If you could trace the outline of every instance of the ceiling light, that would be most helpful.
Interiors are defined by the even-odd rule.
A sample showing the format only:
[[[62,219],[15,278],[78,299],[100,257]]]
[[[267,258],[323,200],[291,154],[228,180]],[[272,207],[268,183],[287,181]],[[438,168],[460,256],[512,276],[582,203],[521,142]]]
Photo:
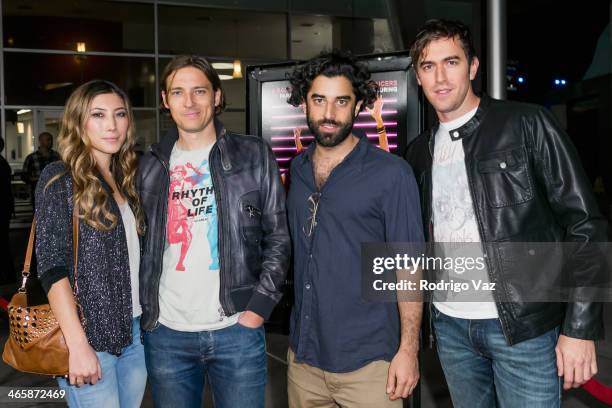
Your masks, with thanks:
[[[63,83],[55,83],[45,84],[43,88],[45,91],[49,91],[64,87],[73,85],[73,83],[71,82],[67,82]]]
[[[233,63],[225,62],[214,62],[213,64],[212,62],[212,67],[218,70],[230,70],[234,68],[234,64]]]
[[[243,77],[242,75],[241,68],[241,64],[240,60],[236,59],[233,63],[233,78],[234,78],[238,79]]]

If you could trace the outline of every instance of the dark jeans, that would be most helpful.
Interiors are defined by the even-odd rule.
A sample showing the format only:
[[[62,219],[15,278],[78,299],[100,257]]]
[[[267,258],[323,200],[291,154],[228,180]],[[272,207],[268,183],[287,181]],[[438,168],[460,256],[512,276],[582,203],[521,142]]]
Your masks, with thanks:
[[[227,328],[212,331],[190,332],[175,331],[160,324],[157,328],[144,334],[145,358],[155,407],[200,408],[202,403],[202,396],[206,377],[208,379],[216,408],[263,408],[266,374],[265,332],[263,327],[252,329],[236,324]]]
[[[499,407],[534,408],[551,408],[560,407],[561,381],[557,374],[555,349],[560,329],[555,328],[539,336],[511,346],[507,345],[498,319],[469,320],[451,317],[442,313],[432,306],[432,315],[437,342],[438,353],[449,388],[454,407],[485,408]]]

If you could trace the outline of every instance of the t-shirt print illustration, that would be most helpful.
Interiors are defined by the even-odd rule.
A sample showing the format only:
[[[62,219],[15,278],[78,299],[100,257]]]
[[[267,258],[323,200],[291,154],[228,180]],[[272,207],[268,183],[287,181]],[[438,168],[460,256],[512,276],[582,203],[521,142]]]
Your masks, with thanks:
[[[219,270],[218,249],[218,236],[217,213],[213,186],[207,157],[200,161],[190,160],[188,152],[182,152],[176,160],[172,160],[170,171],[170,183],[168,199],[168,211],[166,245],[166,255],[171,256],[176,271],[181,272],[186,271],[186,263],[192,267],[214,271]]]
[[[218,251],[218,218],[214,187],[212,181],[208,159],[213,145],[199,150],[183,150],[175,145],[170,156],[169,169],[169,185],[167,201],[166,235],[163,257],[162,273],[159,284],[159,322],[170,329],[188,332],[219,329],[230,326],[238,321],[239,313],[227,317],[220,303],[220,263]]]

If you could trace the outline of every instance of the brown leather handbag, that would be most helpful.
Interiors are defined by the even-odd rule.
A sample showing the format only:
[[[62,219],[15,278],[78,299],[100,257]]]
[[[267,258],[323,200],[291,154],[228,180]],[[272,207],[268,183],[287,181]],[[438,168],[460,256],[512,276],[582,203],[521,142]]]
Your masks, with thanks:
[[[62,332],[49,304],[28,306],[26,285],[29,276],[35,233],[35,220],[34,218],[31,228],[22,277],[21,286],[11,300],[8,306],[9,324],[9,337],[5,345],[2,357],[5,363],[19,371],[37,374],[56,376],[66,376],[69,371],[69,351]],[[78,218],[75,210],[73,217],[74,284],[73,295],[78,308],[81,322],[84,323],[82,311],[78,302],[77,272],[78,250]]]

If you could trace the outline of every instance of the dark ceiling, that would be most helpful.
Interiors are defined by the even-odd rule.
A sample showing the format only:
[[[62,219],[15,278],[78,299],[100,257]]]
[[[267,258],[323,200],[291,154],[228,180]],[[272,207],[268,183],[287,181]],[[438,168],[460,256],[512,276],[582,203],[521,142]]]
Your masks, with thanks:
[[[519,72],[525,73],[528,79],[529,99],[539,102],[550,92],[555,77],[566,78],[570,84],[580,81],[591,64],[597,42],[604,29],[611,21],[610,0],[559,1],[545,0],[507,0],[507,50],[508,60],[517,60]]]

